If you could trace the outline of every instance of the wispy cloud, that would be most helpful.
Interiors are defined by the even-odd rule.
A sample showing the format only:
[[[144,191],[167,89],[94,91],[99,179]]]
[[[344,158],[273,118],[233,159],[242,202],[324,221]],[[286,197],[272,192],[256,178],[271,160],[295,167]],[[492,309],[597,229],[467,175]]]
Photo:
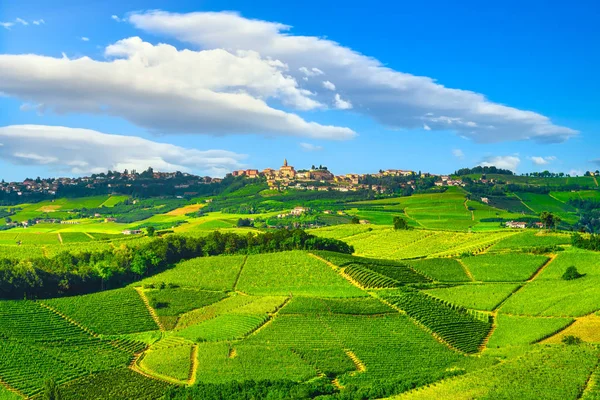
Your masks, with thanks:
[[[119,16],[115,15],[111,15],[111,19],[117,22],[121,22],[123,21]]]
[[[462,160],[463,158],[464,160],[464,152],[460,149],[454,149],[453,148],[452,153],[454,156],[455,157]]]
[[[546,165],[556,160],[556,156],[544,156],[546,157],[538,156],[533,156],[528,158],[535,164],[539,166]]]
[[[322,82],[322,86],[326,89],[333,91],[335,91],[336,90],[336,86],[331,82],[327,80]]]
[[[334,99],[334,103],[336,108],[338,109],[345,110],[350,109],[353,107],[351,102],[349,101],[343,100],[340,95],[336,92]]]
[[[309,143],[302,142],[301,144],[300,142],[300,146],[304,151],[308,151],[310,152],[315,151],[319,151],[323,150],[323,147],[318,145],[316,145]]]
[[[324,73],[324,72],[318,68],[314,67],[309,69],[309,68],[303,66],[299,68],[299,71],[308,77],[312,77],[325,74]]]
[[[90,39],[87,37],[81,37],[80,39],[85,42],[88,42]]]
[[[10,30],[10,29],[16,25],[27,26],[30,24],[27,20],[17,17],[14,21],[6,22],[0,22],[0,26]],[[45,23],[44,19],[40,19],[31,21],[32,25],[40,25]]]

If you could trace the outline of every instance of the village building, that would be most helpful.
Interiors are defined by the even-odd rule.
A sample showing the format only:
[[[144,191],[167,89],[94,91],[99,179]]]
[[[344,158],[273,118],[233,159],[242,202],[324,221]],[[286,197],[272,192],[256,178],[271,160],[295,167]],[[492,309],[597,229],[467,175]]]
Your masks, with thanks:
[[[296,176],[296,172],[293,166],[289,166],[287,160],[288,159],[284,159],[284,164],[279,170],[279,178],[288,179],[294,179]]]
[[[271,168],[266,168],[260,173],[263,175],[267,178],[274,178],[276,175],[276,170],[275,170]]]
[[[334,180],[334,175],[329,171],[325,169],[319,169],[317,170],[311,170],[310,173],[310,179],[315,180],[326,181],[330,181]]]

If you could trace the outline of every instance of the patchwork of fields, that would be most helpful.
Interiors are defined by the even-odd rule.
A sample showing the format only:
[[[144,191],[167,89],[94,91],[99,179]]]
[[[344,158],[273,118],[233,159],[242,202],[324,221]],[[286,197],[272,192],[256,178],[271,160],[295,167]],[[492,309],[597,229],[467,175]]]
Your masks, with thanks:
[[[314,230],[316,234],[343,240],[355,247],[356,256],[327,252],[294,251],[268,254],[207,257],[189,260],[124,288],[74,297],[0,302],[0,348],[0,398],[8,399],[39,395],[48,377],[56,381],[66,399],[91,398],[158,398],[170,387],[204,384],[226,384],[236,381],[289,380],[297,382],[324,381],[342,393],[349,388],[362,388],[369,398],[405,393],[398,398],[500,398],[519,392],[519,398],[577,398],[597,363],[600,321],[592,314],[600,308],[600,254],[568,248],[568,236],[531,231],[474,233],[423,230],[395,231],[391,228],[344,225]],[[114,245],[120,241],[111,237],[75,232],[71,233],[19,233],[3,233],[6,242],[23,238],[18,250],[47,246],[47,250],[71,246]],[[586,276],[576,281],[563,281],[560,276],[573,264]],[[558,253],[532,254],[528,249],[551,244],[563,247]],[[561,344],[561,338],[572,333],[587,342],[573,348]],[[512,374],[522,370],[527,384],[513,379]],[[530,365],[544,366],[532,373]],[[557,380],[568,369],[568,379]]]
[[[342,241],[354,247],[354,254],[301,250],[255,254],[224,255],[187,259],[152,275],[138,273],[128,286],[73,297],[0,300],[0,399],[40,398],[48,379],[57,383],[63,399],[159,399],[170,390],[228,390],[245,385],[290,384],[298,398],[313,398],[315,384],[328,400],[361,398],[438,399],[600,399],[600,333],[600,253],[572,248],[570,234],[536,229],[514,230],[501,228],[499,220],[533,216],[542,211],[551,211],[569,223],[578,217],[569,200],[599,198],[596,190],[542,194],[514,193],[484,204],[457,187],[445,192],[354,202],[340,212],[370,221],[366,224],[345,224],[309,229],[314,236]],[[122,235],[121,230],[158,225],[175,233],[200,237],[212,232],[261,233],[263,228],[239,228],[237,222],[249,214],[199,213],[206,205],[199,201],[162,210],[159,204],[154,215],[132,223],[104,222],[104,217],[81,219],[75,224],[44,223],[0,232],[0,257],[18,259],[17,265],[26,272],[31,258],[93,253],[115,249],[120,252],[152,240],[145,235]],[[126,196],[99,196],[22,205],[12,220],[21,221],[43,214],[68,217],[75,208],[120,207]],[[412,230],[396,230],[391,226],[394,215],[404,218]],[[582,276],[574,280],[564,280],[563,273],[573,265]],[[257,220],[275,217],[278,212],[251,214]],[[567,346],[562,340],[574,336],[582,342]],[[101,263],[89,262],[89,268],[102,268]]]

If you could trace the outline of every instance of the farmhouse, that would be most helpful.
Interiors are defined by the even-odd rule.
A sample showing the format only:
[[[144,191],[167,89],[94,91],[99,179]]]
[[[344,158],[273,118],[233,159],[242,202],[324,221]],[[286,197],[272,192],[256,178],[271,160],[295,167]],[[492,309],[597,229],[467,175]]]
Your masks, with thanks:
[[[511,221],[509,221],[505,223],[505,226],[509,228],[514,228],[523,229],[527,227],[527,223],[525,222]]]
[[[142,231],[138,229],[134,230],[128,229],[122,231],[122,234],[127,235],[141,234],[142,232]]]
[[[304,207],[295,207],[295,208],[291,210],[290,214],[293,215],[298,216],[303,214],[309,211],[309,209]]]
[[[482,197],[481,199],[481,203],[482,202],[486,204],[489,204],[489,198],[485,197]]]

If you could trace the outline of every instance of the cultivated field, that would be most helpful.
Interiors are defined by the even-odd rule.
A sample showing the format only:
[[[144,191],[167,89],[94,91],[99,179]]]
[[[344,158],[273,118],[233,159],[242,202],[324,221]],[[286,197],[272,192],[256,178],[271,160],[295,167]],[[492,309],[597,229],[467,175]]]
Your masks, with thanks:
[[[499,223],[481,220],[522,216],[466,198],[463,189],[453,188],[445,192],[351,203],[345,212],[370,220],[371,224],[342,224],[308,230],[318,237],[342,241],[354,247],[353,255],[298,246],[292,252],[274,248],[240,252],[221,250],[218,257],[207,242],[202,257],[188,258],[151,273],[144,269],[101,291],[67,297],[37,295],[0,302],[0,399],[41,398],[45,385],[49,380],[57,384],[63,399],[161,399],[167,392],[188,398],[244,398],[246,390],[261,394],[249,398],[270,399],[280,387],[291,398],[356,399],[387,398],[410,399],[593,399],[599,397],[600,293],[600,253],[571,247],[571,234],[534,229],[514,230],[500,228]],[[45,223],[0,232],[0,254],[22,273],[10,284],[19,285],[31,278],[34,258],[81,257],[79,264],[73,264],[82,280],[105,266],[100,253],[125,254],[143,249],[130,263],[160,255],[161,247],[147,247],[153,239],[145,235],[123,235],[120,231],[140,226],[158,226],[166,236],[172,232],[202,239],[216,230],[246,235],[265,231],[262,227],[239,228],[237,222],[249,214],[197,213],[205,207],[199,198],[192,204],[174,205],[168,212],[159,204],[154,215],[129,223],[106,222],[100,217],[80,219],[78,224]],[[78,207],[121,208],[127,196],[101,196],[24,205],[16,219],[40,213],[72,213]],[[570,219],[574,214],[567,202],[573,198],[594,198],[596,191],[552,192],[546,195],[518,194],[525,208],[547,207]],[[394,230],[391,219],[401,215],[414,229]],[[573,265],[582,276],[573,280],[563,280],[563,273]],[[275,212],[251,214],[255,219],[272,218]],[[177,242],[170,244],[182,252],[192,250]],[[223,247],[233,246],[238,238],[230,237]],[[574,336],[576,344],[563,344],[564,338]],[[8,272],[0,263],[0,278]]]

